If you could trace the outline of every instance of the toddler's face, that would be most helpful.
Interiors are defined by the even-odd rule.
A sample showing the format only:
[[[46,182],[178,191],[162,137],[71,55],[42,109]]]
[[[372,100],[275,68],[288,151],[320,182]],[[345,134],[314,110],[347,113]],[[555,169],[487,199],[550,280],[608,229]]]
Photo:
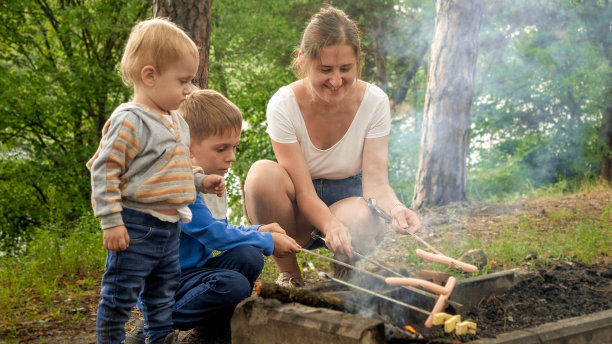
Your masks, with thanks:
[[[164,112],[178,109],[179,105],[185,100],[187,95],[191,92],[191,82],[197,73],[198,65],[198,61],[192,57],[187,56],[180,59],[171,65],[162,73],[157,75],[154,90],[155,94],[152,98],[158,108]]]
[[[203,168],[204,172],[208,175],[217,175],[224,176],[228,171],[235,159],[236,149],[239,142],[241,134],[240,130],[229,130],[225,133],[210,136],[198,142],[192,139],[190,147],[192,162],[195,166],[199,166]]]

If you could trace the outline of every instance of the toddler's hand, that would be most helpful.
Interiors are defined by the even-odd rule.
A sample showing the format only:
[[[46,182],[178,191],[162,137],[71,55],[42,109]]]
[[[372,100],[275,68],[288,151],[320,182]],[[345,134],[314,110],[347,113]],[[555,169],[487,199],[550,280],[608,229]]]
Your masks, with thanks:
[[[113,227],[105,229],[103,233],[103,243],[105,248],[112,251],[123,251],[129,247],[130,238],[126,228],[123,224],[119,226]]]
[[[221,198],[225,192],[225,180],[222,176],[216,175],[206,175],[202,183],[203,189],[205,193],[214,194]]]

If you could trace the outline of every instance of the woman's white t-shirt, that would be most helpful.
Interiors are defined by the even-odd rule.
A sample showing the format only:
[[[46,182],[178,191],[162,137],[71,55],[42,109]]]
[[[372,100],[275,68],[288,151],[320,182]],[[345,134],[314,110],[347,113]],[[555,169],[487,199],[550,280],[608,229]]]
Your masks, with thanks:
[[[319,149],[312,144],[296,98],[290,86],[285,86],[279,89],[271,98],[267,107],[267,132],[272,140],[283,144],[298,142],[309,169],[312,179],[322,178],[331,179],[342,179],[358,174],[362,168],[362,158],[365,139],[382,137],[390,134],[390,109],[388,97],[379,87],[368,83],[362,101],[352,122],[344,136],[333,146],[324,150]]]

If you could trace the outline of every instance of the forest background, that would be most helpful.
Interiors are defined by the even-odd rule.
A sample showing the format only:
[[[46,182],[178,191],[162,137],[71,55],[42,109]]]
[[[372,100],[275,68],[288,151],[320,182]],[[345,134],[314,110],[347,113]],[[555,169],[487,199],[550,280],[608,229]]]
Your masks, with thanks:
[[[4,0],[0,5],[0,193],[0,252],[16,255],[38,230],[55,231],[67,235],[91,222],[89,174],[84,164],[96,150],[102,126],[116,105],[131,98],[131,90],[121,83],[118,66],[124,44],[133,24],[151,16],[151,4],[140,1],[82,1]],[[611,153],[605,142],[606,110],[612,108],[612,5],[607,1],[555,1],[485,1],[479,41],[469,155],[467,162],[467,192],[470,199],[495,200],[521,197],[542,186],[600,176],[603,158]],[[291,54],[310,15],[326,4],[322,1],[256,1],[228,0],[213,2],[210,47],[209,88],[222,92],[244,112],[245,126],[236,162],[229,176],[232,221],[241,223],[240,186],[250,165],[260,158],[274,159],[265,127],[265,109],[268,99],[280,87],[295,80],[290,70]],[[358,22],[363,33],[365,50],[364,79],[381,87],[389,94],[393,104],[393,129],[390,140],[389,177],[400,199],[409,205],[413,196],[421,134],[429,53],[435,18],[434,1],[334,1]]]
[[[0,216],[0,259],[19,259],[40,246],[51,245],[57,254],[44,259],[73,259],[65,265],[78,266],[73,274],[102,269],[105,260],[98,221],[91,212],[89,175],[84,163],[95,153],[104,122],[117,105],[130,99],[132,91],[121,83],[118,65],[127,36],[135,22],[152,17],[152,3],[135,0],[4,0],[0,2]],[[612,157],[606,136],[612,124],[612,6],[608,0],[531,0],[503,1],[485,0],[480,28],[467,168],[467,195],[470,200],[503,201],[523,198],[542,188],[555,187],[572,191],[572,187],[587,182],[599,183],[606,160]],[[256,160],[274,158],[265,127],[266,102],[278,88],[295,80],[290,68],[292,52],[309,17],[328,2],[322,1],[285,0],[214,0],[212,7],[208,87],[224,94],[244,112],[245,124],[236,162],[228,177],[232,223],[244,222],[239,190],[250,165]],[[435,21],[435,1],[396,0],[340,1],[332,1],[358,23],[363,34],[364,50],[363,79],[385,89],[392,102],[392,129],[389,152],[389,178],[399,198],[408,205],[413,198],[421,140],[429,56]],[[9,288],[2,288],[0,300],[8,296]]]

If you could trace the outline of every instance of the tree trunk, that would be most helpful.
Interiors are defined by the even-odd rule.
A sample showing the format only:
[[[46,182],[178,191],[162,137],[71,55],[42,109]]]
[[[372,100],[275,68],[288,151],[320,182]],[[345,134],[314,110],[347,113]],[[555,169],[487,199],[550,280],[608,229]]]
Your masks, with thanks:
[[[436,20],[434,36],[431,49],[420,156],[412,207],[417,209],[437,205],[444,205],[454,202],[466,201],[466,161],[469,143],[474,86],[474,77],[477,58],[478,38],[483,6],[481,0],[436,0]]]
[[[374,79],[377,84],[381,86],[382,89],[386,91],[388,86],[387,83],[387,70],[386,68],[387,52],[385,45],[385,35],[388,30],[387,29],[386,21],[376,17],[377,16],[372,16],[371,24],[374,29],[374,33],[372,36],[372,41],[375,64],[375,74]],[[375,6],[371,2],[370,7],[371,14],[375,14]]]
[[[209,53],[211,30],[211,22],[212,0],[154,0],[153,5],[153,17],[166,17],[184,29],[193,40],[200,50],[200,58],[198,71],[195,80],[196,84],[201,88],[208,88]]]
[[[604,180],[608,182],[612,182],[612,106],[608,106],[606,109],[604,114],[605,118],[604,131],[603,135],[605,143],[602,160],[601,177]]]

